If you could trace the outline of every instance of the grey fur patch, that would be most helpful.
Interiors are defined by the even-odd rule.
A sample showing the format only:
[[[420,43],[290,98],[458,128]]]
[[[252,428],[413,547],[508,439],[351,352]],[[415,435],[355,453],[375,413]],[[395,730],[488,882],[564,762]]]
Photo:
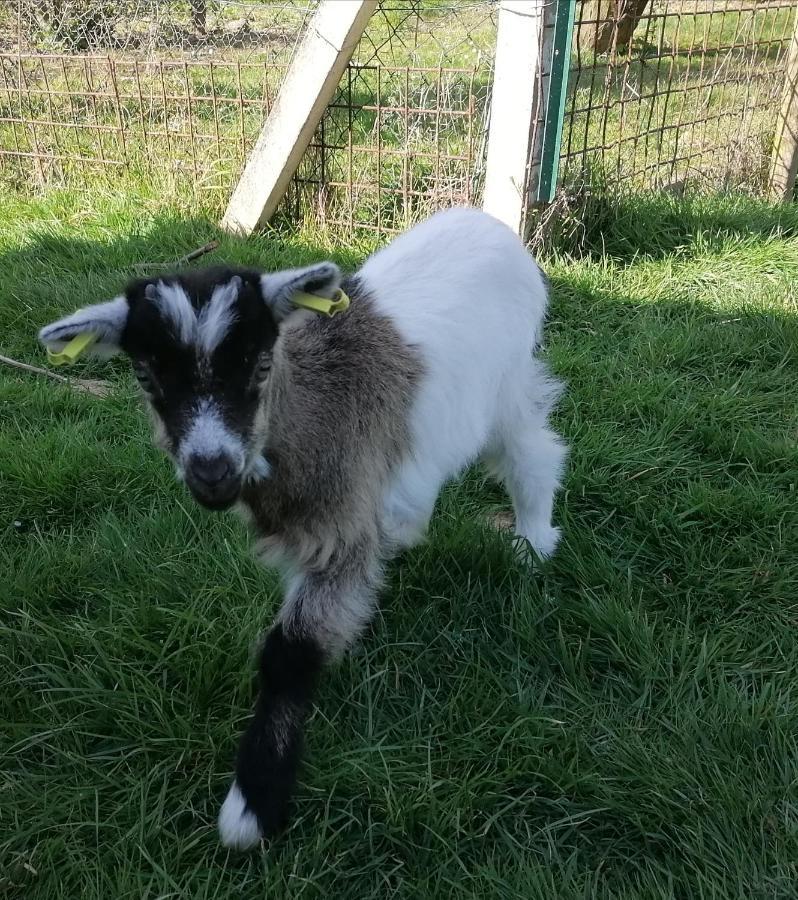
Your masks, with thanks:
[[[380,577],[380,523],[382,500],[389,477],[409,448],[408,420],[411,406],[423,369],[420,357],[406,345],[389,319],[379,314],[355,278],[343,286],[353,301],[348,311],[330,319],[303,312],[287,320],[275,346],[272,371],[262,413],[255,423],[271,470],[269,479],[244,485],[241,500],[251,513],[260,552],[292,574],[282,618],[287,627],[313,633],[331,650],[348,643],[369,616]]]
[[[283,702],[272,708],[269,723],[271,731],[270,737],[278,755],[283,756],[289,748],[297,728],[303,721],[303,712],[288,702]]]
[[[337,657],[354,641],[372,616],[382,578],[383,569],[378,546],[371,541],[368,535],[360,541],[348,546],[334,548],[323,569],[298,573],[289,578],[285,599],[278,616],[287,634],[296,634],[312,637],[330,657]]]

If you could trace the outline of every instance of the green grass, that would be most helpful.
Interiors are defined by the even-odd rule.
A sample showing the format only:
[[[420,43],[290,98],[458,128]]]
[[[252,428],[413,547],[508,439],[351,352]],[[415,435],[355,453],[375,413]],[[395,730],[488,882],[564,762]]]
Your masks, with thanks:
[[[230,854],[217,844],[214,818],[229,781],[236,738],[252,704],[252,645],[280,602],[276,579],[253,561],[240,524],[194,507],[150,442],[131,377],[119,359],[80,368],[115,386],[107,401],[85,397],[41,378],[0,367],[0,896],[27,900],[308,897],[407,898],[792,898],[798,876],[798,497],[798,363],[798,210],[731,200],[636,201],[591,208],[580,257],[551,254],[545,265],[555,291],[546,356],[570,385],[556,422],[573,447],[567,481],[555,515],[565,531],[560,553],[534,576],[516,565],[506,539],[485,524],[508,501],[477,469],[443,494],[428,543],[391,568],[380,615],[360,647],[325,679],[312,720],[294,824],[281,840],[249,855]],[[4,194],[0,222],[0,352],[41,364],[34,331],[55,315],[117,292],[135,262],[171,260],[218,234],[210,217],[165,215],[157,198],[120,184],[116,193],[86,199],[63,193],[35,202]],[[267,266],[294,265],[331,251],[351,266],[366,246],[337,247],[322,235],[274,233],[243,243],[224,236],[217,257]]]

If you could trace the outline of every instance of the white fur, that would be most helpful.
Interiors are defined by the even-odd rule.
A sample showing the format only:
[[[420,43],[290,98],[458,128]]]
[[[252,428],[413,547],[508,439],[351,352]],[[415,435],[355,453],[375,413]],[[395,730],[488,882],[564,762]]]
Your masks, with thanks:
[[[207,355],[211,354],[222,341],[227,334],[236,317],[233,308],[242,283],[238,276],[234,276],[228,283],[215,288],[209,301],[202,310],[199,318],[196,342],[198,348]]]
[[[233,781],[219,814],[218,825],[221,840],[224,845],[241,850],[247,849],[253,846],[261,839],[261,835],[256,816],[246,809],[246,802],[235,780]]]
[[[97,355],[110,355],[118,351],[120,339],[126,323],[130,308],[125,297],[121,295],[111,300],[80,309],[68,316],[42,328],[39,333],[39,338],[50,350],[61,351],[70,340],[79,334],[89,332],[97,335],[97,342],[90,347],[88,352]]]
[[[558,536],[551,524],[551,511],[564,460],[566,448],[544,426],[559,389],[532,355],[539,339],[548,302],[543,276],[519,238],[505,225],[476,209],[451,209],[439,213],[404,234],[369,259],[359,273],[381,312],[390,318],[408,343],[420,350],[425,364],[425,375],[411,415],[413,451],[399,471],[385,498],[385,529],[399,546],[409,546],[423,535],[441,486],[481,456],[489,459],[498,475],[506,482],[516,510],[516,530],[543,556],[552,553]]]
[[[146,296],[157,305],[165,320],[169,321],[173,325],[177,337],[184,345],[189,345],[196,339],[197,325],[197,318],[190,300],[184,289],[179,285],[159,281],[155,286],[149,285],[145,291]]]
[[[242,471],[245,460],[245,449],[239,437],[226,426],[216,404],[211,399],[203,399],[198,402],[195,417],[185,436],[180,442],[179,455],[179,463],[184,467],[191,456],[208,457],[223,454],[227,457],[232,468],[237,472]]]

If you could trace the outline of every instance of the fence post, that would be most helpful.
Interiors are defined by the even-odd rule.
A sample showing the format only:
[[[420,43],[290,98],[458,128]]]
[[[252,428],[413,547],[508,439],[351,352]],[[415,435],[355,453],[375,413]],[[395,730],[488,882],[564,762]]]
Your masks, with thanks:
[[[558,180],[562,135],[570,67],[571,51],[576,4],[568,0],[557,0],[551,61],[551,68],[544,121],[539,179],[536,198],[538,202],[550,203],[554,198]]]
[[[234,233],[246,235],[268,220],[280,201],[336,88],[356,46],[377,4],[377,0],[324,0],[319,5],[294,56],[271,111],[258,138],[231,198],[221,224],[223,228]]]
[[[544,99],[540,89],[545,25],[553,14],[550,0],[501,0],[498,23],[495,66],[490,115],[483,209],[503,221],[520,235],[523,229],[529,183],[529,163],[534,157],[541,130],[536,126]]]
[[[780,110],[777,119],[769,181],[769,192],[774,200],[792,200],[798,169],[798,7],[796,11],[792,38],[786,62],[785,85]]]

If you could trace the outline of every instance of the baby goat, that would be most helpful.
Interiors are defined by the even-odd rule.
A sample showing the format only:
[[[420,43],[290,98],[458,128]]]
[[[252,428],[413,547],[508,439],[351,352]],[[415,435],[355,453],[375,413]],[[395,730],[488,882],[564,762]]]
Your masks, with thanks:
[[[260,653],[260,691],[252,720],[241,740],[234,780],[218,817],[222,842],[244,849],[284,824],[297,772],[303,726],[322,666],[352,643],[372,616],[385,560],[422,539],[442,485],[479,457],[509,490],[516,513],[516,531],[542,557],[552,554],[559,536],[550,519],[566,451],[546,422],[560,388],[535,357],[548,299],[543,276],[515,233],[477,209],[453,209],[436,214],[369,258],[357,274],[345,278],[331,261],[269,274],[240,269],[206,269],[134,282],[117,298],[83,309],[40,330],[40,340],[55,351],[81,333],[94,335],[93,353],[126,352],[153,414],[157,439],[198,502],[214,510],[236,506],[252,522],[260,552],[284,574],[285,599]],[[349,309],[329,318],[295,307],[299,291],[331,299],[341,288],[352,299]]]

